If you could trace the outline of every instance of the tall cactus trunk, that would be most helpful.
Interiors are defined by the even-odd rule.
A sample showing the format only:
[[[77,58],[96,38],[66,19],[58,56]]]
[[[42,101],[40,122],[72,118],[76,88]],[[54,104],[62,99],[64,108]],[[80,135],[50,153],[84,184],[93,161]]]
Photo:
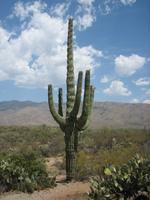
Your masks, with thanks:
[[[66,179],[67,181],[71,181],[74,177],[75,174],[76,154],[78,146],[78,137],[79,133],[80,133],[87,128],[89,120],[89,117],[91,113],[94,95],[94,90],[93,86],[90,85],[90,71],[88,70],[86,71],[84,87],[84,92],[83,105],[80,117],[78,116],[80,108],[82,88],[82,84],[83,72],[80,71],[78,75],[77,87],[75,91],[74,75],[73,54],[73,20],[74,19],[70,18],[68,24],[68,28],[67,51],[67,77],[66,81],[67,87],[66,110],[66,119],[64,114],[63,113],[63,94],[62,88],[59,88],[58,93],[58,113],[56,110],[54,105],[53,96],[52,85],[48,85],[48,96],[49,108],[52,115],[55,120],[59,125],[61,129],[65,134],[66,156]]]
[[[74,136],[73,132],[70,134],[66,134],[66,140],[65,138],[66,147],[65,152],[66,150],[65,154],[66,152],[66,179],[67,181],[71,181],[74,178],[75,174],[75,170],[76,154],[74,148]]]

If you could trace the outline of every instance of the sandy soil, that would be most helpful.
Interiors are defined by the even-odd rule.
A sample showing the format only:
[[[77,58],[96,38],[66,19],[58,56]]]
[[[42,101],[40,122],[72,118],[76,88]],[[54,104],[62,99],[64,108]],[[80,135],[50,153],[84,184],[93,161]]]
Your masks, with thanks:
[[[0,200],[76,200],[74,199],[83,200],[87,200],[87,193],[89,190],[89,185],[88,183],[78,182],[74,182],[70,183],[59,183],[56,188],[44,190],[37,192],[39,191],[37,191],[32,194],[20,193],[12,192],[6,193],[0,196]]]

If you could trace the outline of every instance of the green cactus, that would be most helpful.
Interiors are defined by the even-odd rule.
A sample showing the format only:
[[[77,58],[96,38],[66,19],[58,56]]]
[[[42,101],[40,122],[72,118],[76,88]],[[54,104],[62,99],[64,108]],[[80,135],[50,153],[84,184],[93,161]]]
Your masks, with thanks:
[[[67,77],[66,81],[67,87],[67,92],[66,113],[64,118],[63,109],[63,95],[62,88],[59,88],[58,95],[58,112],[56,112],[54,105],[52,89],[52,85],[48,85],[48,96],[49,108],[52,115],[54,119],[59,125],[61,129],[65,134],[65,142],[66,164],[66,179],[67,181],[71,181],[74,177],[75,171],[75,161],[76,155],[78,148],[78,141],[79,133],[80,133],[88,127],[89,118],[92,108],[93,101],[94,97],[94,89],[92,85],[90,85],[90,71],[88,70],[86,71],[85,78],[84,95],[83,102],[83,106],[80,117],[78,117],[79,110],[81,101],[82,87],[83,72],[81,70],[78,75],[77,86],[77,88],[75,92],[74,76],[73,53],[73,20],[74,19],[70,18],[68,24],[68,29],[67,52]]]

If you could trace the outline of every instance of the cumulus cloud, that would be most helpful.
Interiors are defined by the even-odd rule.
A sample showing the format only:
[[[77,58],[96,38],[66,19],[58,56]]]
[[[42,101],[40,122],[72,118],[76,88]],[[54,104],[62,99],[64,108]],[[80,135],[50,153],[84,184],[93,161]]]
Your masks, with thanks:
[[[120,0],[121,3],[126,6],[127,5],[131,5],[137,2],[135,1],[137,0]]]
[[[24,20],[25,19],[31,15],[36,13],[43,12],[47,6],[44,2],[42,4],[40,1],[36,1],[32,3],[30,2],[29,2],[25,4],[24,3],[20,1],[21,2],[17,2],[14,7],[13,15],[20,18],[20,20]]]
[[[93,4],[95,0],[77,0],[78,2],[79,3],[85,6],[91,6],[92,4],[92,2]]]
[[[65,16],[66,16],[66,14],[68,11],[70,4],[71,3],[57,3],[56,5],[51,7],[50,9],[50,13],[52,16],[61,17],[61,18]]]
[[[148,104],[150,104],[150,99],[147,99],[143,101],[143,103]]]
[[[120,75],[130,76],[134,74],[137,70],[143,67],[146,61],[146,58],[135,54],[130,55],[132,56],[127,56],[121,55],[115,58],[115,66],[116,72]]]
[[[134,4],[135,2],[136,4],[136,0],[101,0],[99,6],[100,13],[103,15],[107,15],[111,14],[113,10],[119,8],[117,7],[126,6],[130,6]]]
[[[131,91],[130,91],[125,87],[123,82],[119,80],[115,80],[113,81],[112,81],[109,87],[109,88],[104,89],[104,93],[109,95],[124,96],[130,96],[132,94]]]
[[[9,38],[11,34],[0,26],[0,35],[1,41],[0,39],[1,45],[1,46],[4,45],[5,46],[7,42],[7,41]]]
[[[135,99],[132,100],[131,103],[139,103],[150,104],[150,99],[146,99],[142,101],[140,101],[140,100],[135,98]]]
[[[97,58],[98,60],[101,57],[103,57],[102,51],[99,50],[99,51],[95,49],[91,46],[87,46],[85,47],[76,47],[75,52],[75,57],[74,55],[75,61],[75,66],[76,66],[75,70],[78,71],[82,70],[91,69],[92,73],[94,71],[95,67],[98,67],[99,66]]]
[[[145,86],[150,85],[150,78],[148,77],[144,77],[140,78],[138,80],[134,81],[133,82],[138,86]]]
[[[91,27],[94,21],[96,20],[95,9],[93,5],[93,4],[95,0],[77,0],[78,4],[78,8],[75,15],[76,15],[76,24],[78,25],[78,29],[80,30],[84,30],[89,27]]]
[[[49,82],[50,83],[57,85],[55,86],[65,83],[66,71],[66,50],[67,28],[67,23],[64,19],[59,16],[53,16],[50,12],[50,15],[47,11],[47,5],[37,1],[30,3],[24,3],[24,4],[20,2],[15,5],[15,16],[22,21],[26,22],[24,26],[19,30],[19,34],[17,34],[13,38],[14,33],[8,31],[1,26],[0,27],[0,38],[2,38],[0,41],[0,80],[13,80],[17,86],[30,87],[38,87],[45,88]],[[78,47],[80,46],[76,45],[74,54],[75,59],[76,69],[75,74],[79,70],[92,69],[93,72],[96,66],[97,68],[97,60],[102,56],[102,52],[90,46]]]
[[[109,0],[103,0],[105,1],[101,1],[99,5],[99,10],[102,15],[109,15],[116,6],[116,2]]]
[[[143,94],[150,95],[150,88],[142,87],[143,88],[139,88],[145,93]]]
[[[136,98],[135,98],[131,100],[131,103],[140,103],[140,100]]]
[[[100,80],[101,83],[107,83],[111,80],[107,77],[109,76],[104,75]]]

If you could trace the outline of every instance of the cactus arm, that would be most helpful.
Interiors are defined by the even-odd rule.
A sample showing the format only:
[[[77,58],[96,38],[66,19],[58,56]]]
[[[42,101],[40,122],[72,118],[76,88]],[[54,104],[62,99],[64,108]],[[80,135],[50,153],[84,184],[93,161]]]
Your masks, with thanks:
[[[82,130],[82,129],[85,125],[87,121],[89,115],[90,107],[90,71],[88,70],[87,69],[85,77],[85,81],[84,96],[83,103],[83,107],[81,115],[78,119],[76,125],[76,126],[78,130]]]
[[[84,123],[80,124],[79,120],[78,122],[77,120],[77,127],[75,127],[74,134],[74,149],[76,153],[78,151],[78,147],[79,133],[84,130],[87,129],[87,128],[89,124],[89,116],[91,115],[93,103],[94,97],[94,88],[91,84],[90,86],[90,92],[89,96],[90,94],[89,103],[89,108],[86,119],[84,119]],[[87,83],[91,81],[89,79],[87,76],[88,82],[85,83],[85,91],[87,87],[88,88],[89,88],[89,84],[91,83]],[[86,95],[87,95],[89,94],[85,94],[84,99],[84,103],[83,103],[85,107],[86,102],[85,104],[86,99]],[[82,120],[83,123],[83,117],[82,119],[80,118],[81,121]]]
[[[94,88],[91,84],[90,89],[90,104],[88,117],[85,123],[80,130],[81,131],[82,130],[83,131],[88,128],[89,124],[90,119],[89,121],[89,119],[91,115],[93,105],[94,99]]]
[[[90,105],[90,70],[87,70],[85,76],[85,82],[84,93],[83,106],[82,113],[80,119],[84,118],[87,114],[88,116],[88,113]]]
[[[91,115],[93,105],[94,99],[94,91],[95,89],[91,84],[90,89],[90,103],[89,116]]]
[[[75,118],[77,115],[79,111],[81,101],[82,87],[82,83],[83,73],[81,70],[78,75],[77,88],[76,94],[75,101],[73,109],[71,113],[71,117],[72,116]]]
[[[65,121],[63,117],[61,116],[56,112],[53,100],[53,98],[52,85],[48,85],[48,98],[49,108],[52,115],[56,122],[61,126],[65,126]]]
[[[58,95],[58,114],[61,116],[63,116],[63,95],[62,88],[59,88]]]
[[[73,19],[71,18],[69,19],[68,28],[68,32],[67,53],[67,81],[66,79],[67,87],[67,101],[66,112],[67,118],[72,110],[74,103],[75,97],[75,93],[74,78],[74,74],[73,57]]]

